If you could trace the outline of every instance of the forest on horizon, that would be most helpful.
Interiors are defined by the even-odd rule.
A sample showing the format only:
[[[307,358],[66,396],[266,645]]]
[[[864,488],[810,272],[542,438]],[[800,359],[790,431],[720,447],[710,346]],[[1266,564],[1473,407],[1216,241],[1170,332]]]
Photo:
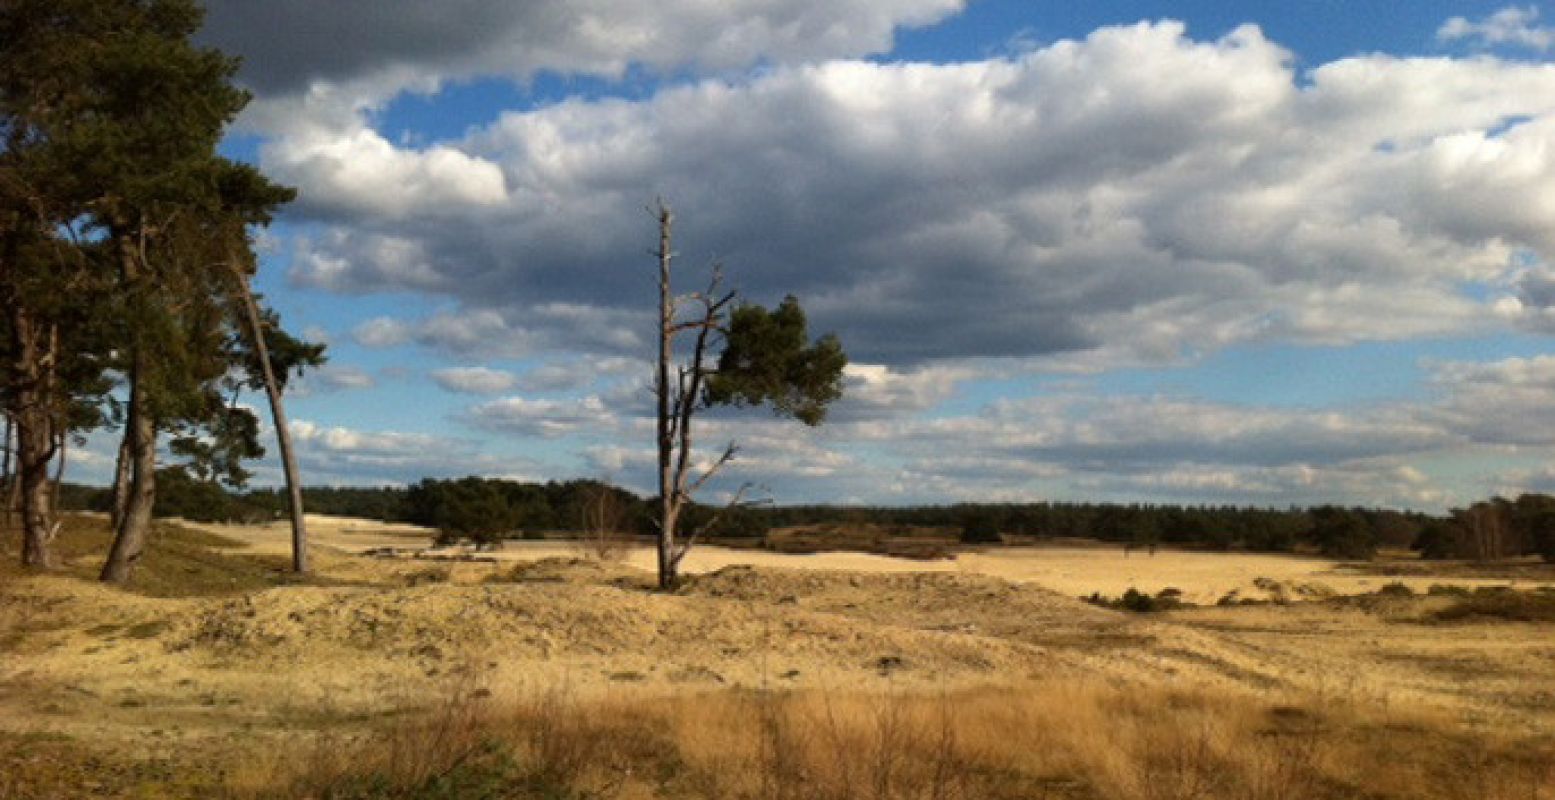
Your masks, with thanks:
[[[970,544],[996,544],[1005,539],[1089,539],[1145,548],[1157,545],[1213,550],[1316,553],[1344,559],[1370,559],[1378,549],[1416,549],[1426,558],[1487,560],[1537,555],[1555,563],[1555,496],[1526,493],[1512,500],[1494,498],[1440,515],[1389,509],[1328,506],[1275,508],[1244,506],[1049,501],[888,506],[796,505],[747,505],[725,511],[707,535],[709,539],[760,539],[773,529],[812,526],[873,526],[906,537],[949,532]],[[654,500],[610,484],[586,479],[529,483],[472,476],[460,479],[425,479],[409,486],[345,487],[304,487],[305,506],[313,513],[417,524],[439,530],[446,540],[496,541],[507,538],[540,538],[548,534],[577,534],[587,529],[589,512],[607,498],[621,533],[651,537]],[[288,504],[280,489],[228,490],[215,481],[201,481],[176,466],[160,471],[157,516],[216,522],[263,522],[284,517]],[[112,493],[107,489],[68,483],[59,489],[62,509],[106,511]],[[716,509],[700,503],[691,514],[694,526],[709,519]]]

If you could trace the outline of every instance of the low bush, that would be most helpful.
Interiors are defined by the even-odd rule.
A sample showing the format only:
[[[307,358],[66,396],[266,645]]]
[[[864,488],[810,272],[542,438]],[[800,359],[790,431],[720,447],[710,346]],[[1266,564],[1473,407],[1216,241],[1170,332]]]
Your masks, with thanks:
[[[1192,606],[1182,600],[1180,590],[1168,587],[1154,596],[1131,587],[1118,598],[1110,598],[1097,592],[1087,597],[1081,597],[1083,601],[1102,607],[1138,613],[1150,613],[1174,610]]]
[[[1465,621],[1477,618],[1519,622],[1555,622],[1555,595],[1547,592],[1519,592],[1506,590],[1502,591],[1477,591],[1472,595],[1461,599],[1453,605],[1434,613],[1433,618],[1440,621]]]

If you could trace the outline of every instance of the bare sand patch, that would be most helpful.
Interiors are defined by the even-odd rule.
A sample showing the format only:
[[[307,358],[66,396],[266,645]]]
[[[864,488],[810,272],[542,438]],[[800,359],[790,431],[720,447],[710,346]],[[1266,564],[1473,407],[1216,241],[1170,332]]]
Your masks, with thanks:
[[[379,548],[425,547],[429,545],[433,534],[429,529],[419,526],[347,517],[307,514],[305,520],[311,544],[356,553]],[[206,530],[242,543],[245,552],[267,555],[289,555],[291,546],[291,531],[289,521],[283,520],[257,525],[222,524],[178,521],[185,526]]]
[[[707,573],[737,565],[785,569],[887,573],[923,572],[983,575],[1020,583],[1031,583],[1073,598],[1097,593],[1115,597],[1130,588],[1154,594],[1168,588],[1177,588],[1188,603],[1211,604],[1229,595],[1251,599],[1308,599],[1334,594],[1365,594],[1389,583],[1401,583],[1420,593],[1441,582],[1468,587],[1517,585],[1524,588],[1555,585],[1555,581],[1490,578],[1445,578],[1426,575],[1384,576],[1334,560],[1283,554],[1221,553],[1160,549],[1153,555],[1110,547],[1004,547],[961,553],[952,559],[916,560],[853,552],[786,554],[702,544],[693,550],[682,565],[687,574]],[[315,544],[353,554],[383,548],[429,547],[434,532],[415,526],[309,515],[309,528]],[[248,543],[257,552],[278,554],[290,551],[290,530],[283,522],[262,526],[199,526]],[[536,561],[577,556],[579,548],[571,542],[512,540],[496,551],[479,555],[500,561]],[[656,559],[650,547],[630,547],[622,562],[642,571],[653,571]],[[448,556],[469,551],[454,548],[441,551]]]

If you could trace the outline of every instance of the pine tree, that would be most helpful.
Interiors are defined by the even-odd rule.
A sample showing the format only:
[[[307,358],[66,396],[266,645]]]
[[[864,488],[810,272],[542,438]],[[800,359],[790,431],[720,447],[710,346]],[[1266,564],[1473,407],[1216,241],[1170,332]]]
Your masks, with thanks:
[[[183,433],[186,453],[229,462],[222,468],[236,478],[232,460],[254,453],[253,423],[214,396],[236,362],[243,362],[270,337],[233,337],[255,318],[270,319],[247,290],[254,262],[248,232],[293,195],[252,169],[220,159],[215,150],[225,128],[249,98],[232,83],[237,60],[190,42],[204,15],[194,0],[0,0],[0,189],[0,300],[5,300],[3,402],[15,425],[29,564],[47,565],[47,511],[42,479],[70,429],[83,423],[81,398],[91,396],[110,367],[127,381],[120,469],[124,488],[116,502],[114,543],[102,573],[104,580],[125,582],[144,547],[155,498],[158,432]],[[64,324],[49,298],[92,311],[90,324]],[[191,437],[211,443],[208,452],[188,443]]]

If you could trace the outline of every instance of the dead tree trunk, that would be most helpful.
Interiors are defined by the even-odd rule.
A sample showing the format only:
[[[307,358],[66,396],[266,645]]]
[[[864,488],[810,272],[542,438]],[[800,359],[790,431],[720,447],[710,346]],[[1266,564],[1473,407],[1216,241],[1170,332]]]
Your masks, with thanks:
[[[674,300],[671,291],[671,264],[673,257],[671,247],[672,211],[661,202],[657,209],[660,242],[658,251],[660,304],[658,365],[655,388],[657,405],[657,438],[660,510],[657,548],[659,587],[665,590],[672,589],[678,581],[678,565],[672,557],[676,547],[677,526],[680,504],[673,473],[674,434],[672,424],[669,378],[673,353]]]
[[[721,277],[716,268],[707,290],[685,298],[700,305],[698,316],[683,320],[678,318],[678,303],[672,292],[672,238],[673,212],[661,201],[655,210],[659,231],[658,249],[660,304],[658,361],[655,388],[657,407],[657,431],[660,505],[658,540],[659,587],[667,591],[678,585],[680,564],[701,531],[682,532],[679,528],[680,519],[695,493],[736,455],[737,448],[730,443],[719,458],[699,476],[692,480],[693,415],[700,403],[709,368],[706,362],[710,337],[720,330],[726,307],[735,299],[735,292],[720,293]],[[675,382],[671,383],[675,336],[682,331],[695,331],[695,340],[689,362],[675,369]]]
[[[281,392],[271,363],[263,329],[262,318],[246,277],[234,267],[235,276],[248,325],[248,332],[260,364],[271,410],[289,496],[292,535],[293,571],[305,575],[308,571],[307,540],[302,493]]]

